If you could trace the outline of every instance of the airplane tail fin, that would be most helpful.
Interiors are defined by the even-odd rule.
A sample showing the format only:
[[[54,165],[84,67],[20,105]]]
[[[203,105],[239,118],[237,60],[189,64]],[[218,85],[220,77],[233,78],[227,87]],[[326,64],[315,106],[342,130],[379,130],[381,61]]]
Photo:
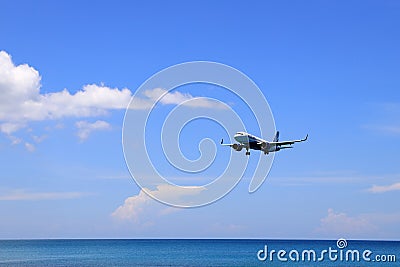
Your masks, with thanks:
[[[273,140],[273,142],[278,142],[279,140],[279,131],[277,131],[275,136]]]

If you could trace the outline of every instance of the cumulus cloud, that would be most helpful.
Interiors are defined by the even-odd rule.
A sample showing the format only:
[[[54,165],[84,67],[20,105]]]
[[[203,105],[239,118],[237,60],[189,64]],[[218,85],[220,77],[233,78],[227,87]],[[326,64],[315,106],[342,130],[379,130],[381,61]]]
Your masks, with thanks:
[[[365,217],[361,216],[357,216],[353,217],[349,216],[345,213],[340,212],[336,212],[329,207],[327,216],[320,220],[320,226],[316,230],[316,232],[327,234],[331,235],[336,238],[338,236],[356,237],[365,234],[369,234],[374,232],[377,228]]]
[[[90,123],[86,121],[77,121],[75,125],[78,129],[77,135],[81,141],[82,141],[86,140],[93,131],[99,131],[112,129],[110,124],[106,122],[101,120],[97,120],[96,122],[92,123]]]
[[[11,56],[4,51],[0,51],[0,102],[2,108],[0,118],[3,118],[7,109],[12,109],[12,105],[9,103],[19,102],[23,102],[29,100],[34,99],[38,96],[40,87],[40,82],[41,78],[37,70],[31,67],[26,64],[15,66],[11,59]]]
[[[198,188],[198,190],[193,190],[190,192],[180,189],[174,186],[166,185],[159,185],[155,190],[143,189],[138,193],[140,194],[127,198],[124,203],[124,204],[117,208],[112,214],[113,217],[120,220],[130,220],[136,222],[140,222],[142,217],[146,217],[147,218],[156,216],[160,216],[170,214],[181,209],[164,205],[156,201],[147,195],[145,191],[150,193],[157,198],[164,199],[162,198],[168,197],[168,199],[174,198],[177,199],[188,196],[188,194],[196,194],[202,190],[205,190],[201,187],[194,187],[194,189]]]
[[[139,218],[139,216],[143,211],[144,208],[150,204],[154,200],[149,197],[145,192],[141,190],[138,195],[132,196],[133,197],[128,197],[124,202],[124,204],[117,208],[112,214],[112,216],[121,220],[132,220],[137,222]]]
[[[0,120],[9,122],[8,130],[14,124],[14,130],[18,130],[16,122],[37,121],[49,119],[57,119],[65,117],[92,117],[106,114],[108,109],[125,109],[131,98],[131,92],[127,89],[120,90],[116,88],[113,89],[105,86],[92,84],[93,85],[85,85],[82,90],[72,94],[65,89],[60,92],[44,94],[38,94],[31,98],[22,98],[9,99],[7,103],[1,106],[0,111]],[[0,88],[0,92],[3,92],[5,88]]]
[[[89,117],[103,115],[110,109],[123,109],[127,107],[132,95],[130,90],[126,88],[122,89],[112,88],[102,85],[91,84],[83,86],[82,90],[80,90],[73,94],[66,89],[62,91],[44,94],[40,94],[41,82],[41,77],[38,71],[26,64],[16,66],[12,61],[11,56],[4,51],[0,51],[0,120],[1,122],[0,129],[3,133],[10,134],[22,128],[30,121],[38,121],[50,119],[57,119],[65,117]]]
[[[400,190],[400,182],[389,185],[383,186],[374,185],[370,188],[368,190],[369,192],[376,193],[382,193],[391,191],[395,191]]]
[[[66,89],[49,93],[41,93],[41,77],[38,71],[27,64],[15,65],[11,57],[6,51],[0,51],[0,131],[6,135],[11,139],[13,134],[21,129],[28,127],[31,121],[58,120],[64,118],[75,118],[80,119],[84,118],[97,117],[105,115],[111,110],[123,109],[127,108],[132,96],[132,92],[127,88],[120,89],[108,87],[103,84],[89,84],[85,85],[79,90],[75,92],[71,92]],[[137,105],[129,107],[132,109],[148,109],[160,98],[159,103],[163,105],[182,104],[190,107],[225,108],[225,106],[216,102],[203,98],[198,98],[186,93],[182,93],[177,91],[168,92],[164,89],[158,88],[146,90],[142,95],[137,96]],[[85,139],[95,130],[103,130],[110,127],[103,121],[98,121],[92,124],[80,121],[75,125],[79,128],[78,135],[82,141]]]
[[[160,88],[154,88],[156,89],[146,90],[143,95],[149,99],[152,104],[159,99],[160,103],[166,105],[171,104],[178,105],[180,104],[191,107],[208,108],[222,109],[226,109],[226,106],[214,100],[204,98],[200,97],[195,97],[188,93],[182,93],[178,91],[172,92],[167,92],[167,90]]]

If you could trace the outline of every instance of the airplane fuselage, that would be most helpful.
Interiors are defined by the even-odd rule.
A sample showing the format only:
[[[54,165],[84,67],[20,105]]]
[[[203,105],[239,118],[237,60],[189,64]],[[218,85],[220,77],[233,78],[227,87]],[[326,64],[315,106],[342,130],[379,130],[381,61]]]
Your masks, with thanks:
[[[234,139],[239,143],[245,146],[244,147],[244,148],[248,147],[249,149],[258,150],[262,150],[267,153],[271,152],[275,152],[277,147],[276,145],[270,144],[266,141],[260,138],[245,132],[238,132],[234,135]],[[261,144],[266,144],[263,148]]]

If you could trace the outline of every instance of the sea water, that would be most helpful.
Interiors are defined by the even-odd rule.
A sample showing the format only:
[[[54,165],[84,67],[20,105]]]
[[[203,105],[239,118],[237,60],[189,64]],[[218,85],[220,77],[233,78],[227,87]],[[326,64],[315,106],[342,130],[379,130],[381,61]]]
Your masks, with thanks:
[[[0,240],[0,266],[301,266],[305,265],[310,266],[400,266],[400,242],[394,241],[368,241],[344,240],[347,244],[340,244],[335,240],[266,240],[242,239],[238,240],[230,239],[226,240],[218,239],[151,239],[127,240],[123,239],[115,240],[108,239],[100,240]]]

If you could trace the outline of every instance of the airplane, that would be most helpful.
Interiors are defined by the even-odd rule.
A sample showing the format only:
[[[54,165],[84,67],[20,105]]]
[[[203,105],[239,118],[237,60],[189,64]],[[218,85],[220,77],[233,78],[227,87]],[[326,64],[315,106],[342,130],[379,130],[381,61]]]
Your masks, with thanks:
[[[226,146],[231,146],[235,151],[241,151],[244,147],[246,150],[246,155],[250,155],[249,149],[260,150],[264,152],[264,154],[268,154],[271,152],[276,152],[282,149],[292,148],[294,147],[290,146],[297,142],[302,142],[308,139],[308,133],[304,139],[287,141],[279,141],[279,131],[277,131],[275,136],[272,142],[269,142],[260,138],[245,132],[238,132],[234,135],[234,139],[239,143],[231,144],[224,144],[222,138],[221,145]]]

